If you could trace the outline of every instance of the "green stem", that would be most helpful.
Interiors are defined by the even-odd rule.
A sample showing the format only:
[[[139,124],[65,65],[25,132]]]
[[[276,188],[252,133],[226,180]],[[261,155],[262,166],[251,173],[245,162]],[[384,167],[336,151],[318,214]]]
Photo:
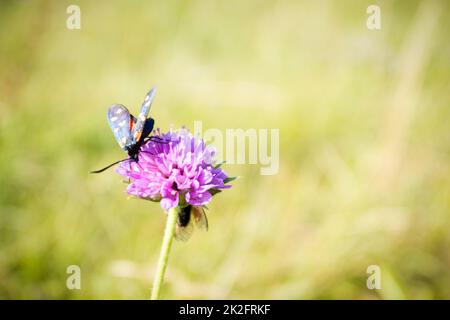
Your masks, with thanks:
[[[153,284],[153,288],[151,294],[151,300],[155,300],[159,299],[161,286],[163,281],[165,272],[167,265],[170,250],[172,241],[174,236],[175,230],[178,214],[178,207],[170,209],[167,215],[167,220],[165,229],[164,236],[159,258],[155,276]]]

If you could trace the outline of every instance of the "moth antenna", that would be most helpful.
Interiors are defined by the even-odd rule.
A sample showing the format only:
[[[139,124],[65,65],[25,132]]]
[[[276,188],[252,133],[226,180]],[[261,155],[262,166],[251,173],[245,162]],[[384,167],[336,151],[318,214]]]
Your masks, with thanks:
[[[156,136],[150,136],[145,142],[151,141],[157,143],[166,144],[174,141],[170,140],[166,140]]]
[[[123,159],[115,162],[101,169],[93,171],[90,171],[90,173],[100,173],[106,170],[119,163],[123,162],[127,160],[131,160],[128,158],[124,159]]]

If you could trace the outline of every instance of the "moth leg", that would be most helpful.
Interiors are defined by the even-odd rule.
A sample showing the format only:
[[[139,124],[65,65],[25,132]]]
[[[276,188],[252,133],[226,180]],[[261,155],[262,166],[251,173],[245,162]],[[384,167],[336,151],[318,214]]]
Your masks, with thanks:
[[[154,136],[150,136],[145,142],[151,141],[156,143],[167,144],[173,141],[169,140],[166,140],[159,137]]]

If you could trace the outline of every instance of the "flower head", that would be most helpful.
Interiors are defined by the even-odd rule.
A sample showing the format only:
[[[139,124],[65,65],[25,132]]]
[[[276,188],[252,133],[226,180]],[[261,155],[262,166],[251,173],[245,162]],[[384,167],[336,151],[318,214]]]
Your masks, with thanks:
[[[174,207],[190,205],[197,206],[206,205],[211,199],[213,195],[222,189],[231,187],[227,182],[231,181],[221,168],[214,163],[215,149],[206,145],[202,139],[195,137],[185,128],[165,133],[156,130],[156,135],[142,146],[138,156],[138,161],[127,161],[120,164],[116,171],[125,178],[129,179],[130,183],[126,190],[129,194],[137,197],[160,202],[162,208],[166,211]]]

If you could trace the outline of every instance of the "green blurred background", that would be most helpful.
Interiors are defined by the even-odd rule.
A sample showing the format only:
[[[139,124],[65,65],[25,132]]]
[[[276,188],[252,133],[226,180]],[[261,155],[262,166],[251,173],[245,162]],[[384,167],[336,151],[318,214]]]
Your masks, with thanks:
[[[161,130],[185,125],[192,130],[195,119],[203,121],[203,128],[280,128],[280,171],[274,176],[261,176],[258,165],[226,165],[227,173],[241,177],[230,190],[217,196],[208,208],[210,231],[195,233],[190,241],[174,243],[162,298],[227,299],[262,299],[341,298],[361,299],[450,298],[450,165],[449,6],[447,1],[227,1],[54,1],[1,1],[0,12],[0,298],[69,299],[148,299],[166,218],[158,204],[127,198],[120,177],[113,171],[94,176],[87,173],[124,156],[113,137],[104,116],[109,105],[120,101],[136,113],[149,86],[156,84],[159,90],[151,112]],[[366,27],[367,7],[373,3],[381,7],[382,30],[372,31]],[[66,268],[70,265],[80,265],[82,290],[66,289]],[[81,7],[81,30],[66,29],[67,8],[72,3]],[[369,290],[366,286],[368,265],[381,267],[382,290]]]

